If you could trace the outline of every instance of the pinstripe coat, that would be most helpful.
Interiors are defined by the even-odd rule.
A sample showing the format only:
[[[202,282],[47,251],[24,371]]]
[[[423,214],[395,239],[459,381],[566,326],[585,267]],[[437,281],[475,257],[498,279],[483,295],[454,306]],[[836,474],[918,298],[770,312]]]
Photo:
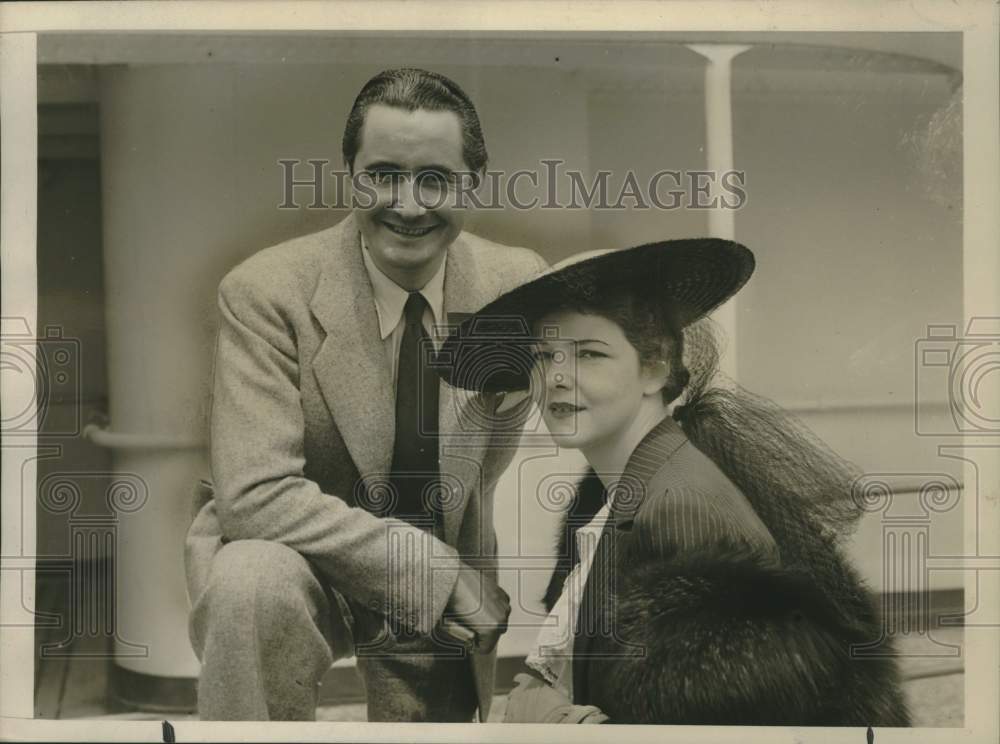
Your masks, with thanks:
[[[908,725],[908,717],[892,659],[851,659],[850,645],[876,641],[882,633],[873,603],[847,562],[839,560],[837,580],[783,564],[781,547],[739,489],[687,439],[678,425],[669,417],[649,433],[630,458],[583,589],[573,650],[573,703],[598,706],[616,723],[751,725]],[[605,499],[601,482],[592,472],[583,479],[560,533],[557,564],[545,596],[546,607],[553,605],[577,556],[573,532],[591,519]],[[843,582],[853,590],[845,601],[832,601],[833,585]]]
[[[497,480],[514,455],[520,424],[517,418],[492,416],[501,400],[497,395],[474,395],[440,384],[439,449],[442,480],[449,490],[442,506],[443,540],[398,520],[381,518],[361,501],[389,476],[394,438],[394,393],[385,348],[380,338],[372,285],[363,264],[358,228],[351,215],[335,227],[265,249],[230,271],[218,289],[221,320],[216,356],[211,423],[211,460],[215,498],[205,498],[188,533],[186,555],[189,596],[198,598],[206,584],[212,557],[225,540],[258,539],[282,542],[310,560],[348,601],[379,619],[387,615],[418,632],[429,633],[442,616],[462,561],[479,566],[487,575],[496,576],[496,538],[493,523],[493,492]],[[502,246],[463,232],[448,249],[444,285],[444,309],[449,317],[469,313],[544,269],[545,261],[527,249]],[[495,654],[473,656],[481,719],[486,720],[494,686]],[[406,544],[412,552],[391,549]]]

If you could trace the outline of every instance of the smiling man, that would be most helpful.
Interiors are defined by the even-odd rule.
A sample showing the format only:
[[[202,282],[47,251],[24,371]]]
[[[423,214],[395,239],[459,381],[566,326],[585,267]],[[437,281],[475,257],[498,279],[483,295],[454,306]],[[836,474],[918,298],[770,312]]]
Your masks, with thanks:
[[[477,113],[467,95],[452,80],[420,69],[383,71],[366,84],[356,99],[346,124],[342,151],[356,187],[353,213],[337,226],[263,250],[233,269],[219,286],[220,323],[210,432],[214,492],[206,494],[186,542],[193,643],[203,665],[199,689],[199,713],[204,720],[314,719],[318,682],[334,660],[356,654],[372,721],[459,721],[486,720],[492,695],[496,644],[510,612],[509,598],[497,584],[492,500],[495,482],[514,455],[509,425],[471,426],[503,405],[499,394],[466,398],[442,383],[426,358],[449,314],[469,313],[545,268],[544,262],[530,250],[502,246],[463,232],[462,178],[482,176],[488,157]]]
[[[359,136],[360,146],[351,130],[345,137],[345,153],[352,175],[362,186],[362,193],[356,195],[355,202],[368,207],[355,209],[356,220],[365,244],[379,270],[404,289],[419,290],[438,273],[450,246],[461,232],[466,213],[455,190],[460,179],[473,177],[478,168],[465,164],[462,143],[462,121],[453,111],[418,109],[412,111],[380,103],[369,106]]]

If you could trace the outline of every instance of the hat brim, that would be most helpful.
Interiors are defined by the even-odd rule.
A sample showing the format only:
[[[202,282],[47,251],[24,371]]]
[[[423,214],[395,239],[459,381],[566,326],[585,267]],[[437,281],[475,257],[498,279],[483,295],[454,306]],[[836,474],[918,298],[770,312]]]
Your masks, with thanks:
[[[752,251],[737,242],[712,238],[695,238],[657,242],[621,250],[610,251],[554,268],[535,279],[508,291],[466,319],[450,334],[438,352],[435,365],[440,375],[452,386],[479,392],[502,392],[529,388],[534,358],[533,323],[551,309],[569,304],[583,307],[613,293],[630,292],[668,304],[680,328],[703,317],[730,298],[748,281],[756,265]]]

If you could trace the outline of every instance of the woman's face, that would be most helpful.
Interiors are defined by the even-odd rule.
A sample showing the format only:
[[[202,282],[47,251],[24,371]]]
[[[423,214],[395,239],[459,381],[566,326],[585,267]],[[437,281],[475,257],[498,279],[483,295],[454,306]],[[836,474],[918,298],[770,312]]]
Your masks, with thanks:
[[[659,374],[641,364],[638,352],[627,339],[621,327],[605,317],[570,311],[562,311],[545,316],[536,324],[535,335],[540,338],[536,354],[536,380],[544,383],[541,390],[535,390],[534,395],[552,437],[559,446],[586,450],[615,440],[628,428],[648,396],[655,396],[656,405],[661,404],[660,391],[663,384],[662,367]]]

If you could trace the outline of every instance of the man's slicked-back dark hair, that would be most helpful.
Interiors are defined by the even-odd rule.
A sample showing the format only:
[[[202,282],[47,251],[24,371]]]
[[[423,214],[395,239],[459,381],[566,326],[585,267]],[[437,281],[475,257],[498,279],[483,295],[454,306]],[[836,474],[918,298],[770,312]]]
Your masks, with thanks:
[[[361,146],[361,134],[368,108],[373,105],[380,104],[412,111],[423,109],[434,111],[451,111],[458,115],[462,123],[463,141],[463,158],[469,170],[477,172],[486,167],[487,151],[478,115],[471,100],[457,83],[440,74],[416,68],[397,68],[383,71],[369,80],[364,86],[356,98],[346,122],[342,145],[343,157],[349,169],[353,172],[355,158]]]

